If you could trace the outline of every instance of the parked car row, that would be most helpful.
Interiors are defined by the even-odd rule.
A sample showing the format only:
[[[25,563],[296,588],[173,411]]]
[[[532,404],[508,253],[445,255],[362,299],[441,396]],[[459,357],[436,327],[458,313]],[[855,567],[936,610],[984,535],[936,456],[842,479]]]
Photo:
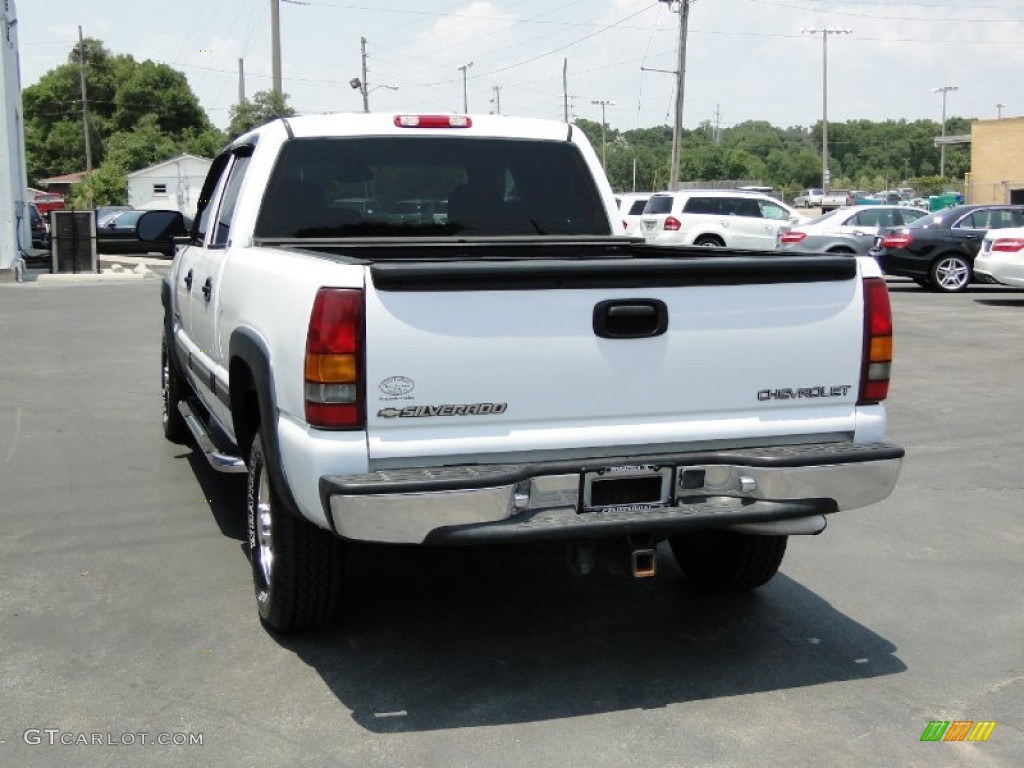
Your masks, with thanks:
[[[855,205],[895,205],[913,207],[928,207],[929,200],[919,197],[913,189],[908,187],[900,187],[895,189],[885,190],[873,193],[855,189],[832,189],[827,192],[817,188],[803,189],[793,200],[793,205],[798,208],[820,207],[825,212],[841,207],[847,207]]]
[[[975,262],[984,241],[992,242],[986,255],[990,261],[984,265],[989,270],[1006,258],[994,255],[1015,252],[994,248],[1000,230],[1024,227],[1024,205],[961,205],[934,212],[906,225],[882,230],[870,252],[886,274],[909,277],[923,287],[944,292],[962,292],[975,278]],[[999,282],[990,270],[984,274]]]
[[[616,196],[625,233],[642,237],[651,244],[779,251],[783,253],[841,253],[873,256],[887,275],[909,277],[923,287],[944,292],[963,291],[972,281],[994,283],[1024,288],[1024,205],[960,205],[935,211],[909,205],[902,197],[898,203],[881,201],[837,208],[810,220],[769,195],[741,190],[685,190],[676,192],[624,193]]]
[[[904,225],[928,215],[928,210],[895,205],[859,205],[830,211],[803,225],[783,230],[780,234],[777,247],[780,252],[865,254],[875,245],[879,230]]]

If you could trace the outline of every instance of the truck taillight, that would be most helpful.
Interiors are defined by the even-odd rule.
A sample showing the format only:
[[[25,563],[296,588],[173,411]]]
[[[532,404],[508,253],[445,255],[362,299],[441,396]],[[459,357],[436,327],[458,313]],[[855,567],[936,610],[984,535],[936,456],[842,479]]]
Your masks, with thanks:
[[[362,290],[352,289],[321,288],[316,295],[310,318],[306,344],[305,367],[305,419],[311,426],[340,429],[361,429],[365,424],[364,300]]]
[[[893,331],[891,309],[887,287],[883,278],[866,278],[863,282],[865,324],[863,357],[858,400],[858,404],[873,404],[883,401],[887,397],[891,371],[893,341],[892,336]]]
[[[395,126],[402,128],[472,128],[472,119],[466,115],[422,114],[407,115],[396,115],[393,120]]]
[[[679,231],[681,228],[681,222],[673,216],[667,216],[664,222],[663,227],[664,231]]]
[[[800,242],[807,237],[806,233],[797,231],[782,232],[779,238],[779,242],[783,244],[795,244]]]

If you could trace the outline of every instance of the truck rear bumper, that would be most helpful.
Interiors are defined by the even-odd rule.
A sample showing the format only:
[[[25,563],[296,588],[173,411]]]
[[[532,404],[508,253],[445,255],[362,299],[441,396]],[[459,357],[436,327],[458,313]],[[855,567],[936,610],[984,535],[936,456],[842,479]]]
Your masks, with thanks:
[[[887,498],[896,483],[904,450],[888,443],[865,445],[828,443],[821,444],[565,462],[505,465],[473,465],[381,471],[364,475],[321,478],[320,493],[335,532],[344,538],[374,542],[443,544],[590,538],[642,533],[665,534],[695,529],[808,518],[868,505]]]

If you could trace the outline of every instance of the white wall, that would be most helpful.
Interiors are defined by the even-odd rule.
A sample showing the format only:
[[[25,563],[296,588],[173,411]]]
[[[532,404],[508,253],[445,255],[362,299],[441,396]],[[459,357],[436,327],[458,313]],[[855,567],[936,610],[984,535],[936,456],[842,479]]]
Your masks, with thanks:
[[[135,209],[167,209],[178,210],[188,217],[194,216],[200,192],[212,161],[189,157],[180,157],[170,162],[134,173],[128,179],[128,202]],[[154,193],[154,185],[165,185],[166,194]]]

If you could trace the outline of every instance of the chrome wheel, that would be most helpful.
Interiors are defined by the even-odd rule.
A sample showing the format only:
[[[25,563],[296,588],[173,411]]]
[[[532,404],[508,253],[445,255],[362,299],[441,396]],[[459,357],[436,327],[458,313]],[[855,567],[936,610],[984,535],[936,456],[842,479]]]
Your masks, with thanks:
[[[948,292],[962,291],[969,284],[971,277],[971,268],[963,258],[954,256],[940,258],[932,268],[932,282],[940,290]]]
[[[257,494],[254,525],[256,537],[256,558],[264,586],[268,588],[272,586],[273,566],[272,511],[270,495],[270,486],[265,467],[260,475]]]
[[[184,397],[184,386],[175,368],[167,341],[165,337],[161,345],[162,428],[165,438],[173,442],[181,443],[187,439],[188,429],[183,417],[177,408]]]

